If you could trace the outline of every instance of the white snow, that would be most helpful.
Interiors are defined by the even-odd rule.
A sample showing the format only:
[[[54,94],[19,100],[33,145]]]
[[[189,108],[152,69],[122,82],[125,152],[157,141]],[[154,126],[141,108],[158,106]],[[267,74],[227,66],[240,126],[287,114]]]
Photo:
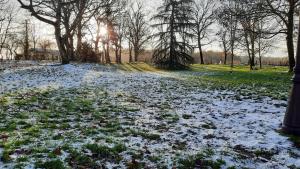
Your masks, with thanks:
[[[218,152],[214,157],[225,159],[227,167],[234,165],[238,167],[261,168],[288,168],[288,166],[293,165],[300,168],[300,153],[299,149],[295,148],[288,138],[280,135],[277,131],[281,126],[282,121],[286,107],[280,106],[274,106],[285,102],[271,99],[266,97],[262,100],[256,100],[248,99],[240,101],[236,100],[232,96],[236,93],[229,91],[213,91],[194,86],[190,87],[184,86],[186,76],[200,76],[203,74],[191,73],[161,73],[139,72],[124,72],[113,67],[103,66],[91,64],[73,64],[75,65],[53,66],[35,66],[7,69],[0,73],[0,95],[10,92],[32,89],[59,88],[70,88],[82,86],[100,86],[112,93],[117,92],[122,92],[131,95],[140,99],[142,103],[138,103],[141,110],[132,114],[136,128],[142,130],[150,130],[161,135],[162,141],[148,141],[139,137],[128,137],[123,139],[127,146],[133,149],[141,149],[145,147],[154,154],[162,155],[172,169],[172,159],[178,153],[185,155],[195,154],[200,151],[206,148],[210,148]],[[238,146],[250,151],[260,150],[273,151],[277,152],[271,159],[263,160],[257,158],[249,157],[244,160],[236,160],[238,152],[233,149]],[[177,115],[181,118],[176,123],[168,124],[156,118],[158,113],[162,111],[157,106],[163,107],[167,106],[165,113]],[[186,142],[186,150],[180,151],[172,148],[178,142]],[[185,119],[181,117],[186,114],[193,117],[189,119]],[[298,155],[298,158],[290,156],[290,151]],[[159,126],[167,126],[167,129],[160,129]],[[213,137],[208,139],[209,134]],[[212,128],[202,126],[208,125]]]

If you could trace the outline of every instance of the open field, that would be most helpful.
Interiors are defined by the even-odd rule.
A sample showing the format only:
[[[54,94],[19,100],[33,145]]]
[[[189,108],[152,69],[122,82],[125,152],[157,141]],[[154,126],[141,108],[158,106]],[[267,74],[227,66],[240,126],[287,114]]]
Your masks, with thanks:
[[[146,64],[103,65],[89,64],[75,64],[50,66],[31,64],[9,66],[2,65],[0,73],[0,168],[46,168],[50,169],[73,168],[192,168],[200,167],[205,168],[277,168],[300,168],[300,152],[298,138],[284,136],[279,132],[287,104],[287,98],[291,85],[290,79],[292,75],[287,73],[288,69],[281,67],[268,67],[264,69],[250,72],[249,68],[240,66],[234,68],[232,74],[229,67],[218,65],[193,65],[191,70],[170,72],[156,69]]]

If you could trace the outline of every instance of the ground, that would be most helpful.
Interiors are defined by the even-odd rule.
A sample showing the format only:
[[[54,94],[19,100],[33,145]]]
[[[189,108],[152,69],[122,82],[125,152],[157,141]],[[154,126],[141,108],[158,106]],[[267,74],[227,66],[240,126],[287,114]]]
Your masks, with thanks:
[[[14,64],[1,64],[0,72],[0,168],[46,168],[50,169],[71,168],[192,168],[267,168],[300,168],[300,152],[298,138],[284,135],[280,131],[282,121],[287,104],[288,92],[291,86],[290,81],[291,77],[286,68],[278,67],[270,67],[260,70],[250,72],[245,66],[236,67],[233,71],[227,66],[214,65],[209,66],[193,65],[191,70],[171,72],[158,70],[146,64],[103,65],[91,64],[47,65],[30,62]]]

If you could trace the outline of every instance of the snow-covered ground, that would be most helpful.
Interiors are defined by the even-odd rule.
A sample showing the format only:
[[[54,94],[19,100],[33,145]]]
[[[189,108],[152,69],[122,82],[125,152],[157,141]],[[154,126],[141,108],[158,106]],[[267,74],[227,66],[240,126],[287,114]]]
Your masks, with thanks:
[[[237,168],[279,168],[300,167],[300,152],[287,137],[282,136],[277,132],[280,128],[286,107],[286,102],[267,98],[255,100],[254,99],[236,100],[235,93],[228,91],[213,91],[201,88],[188,80],[187,76],[201,76],[201,73],[192,73],[132,72],[126,72],[113,67],[88,64],[73,64],[61,66],[52,66],[34,65],[23,67],[6,68],[0,71],[0,96],[11,92],[44,89],[48,88],[61,90],[70,88],[93,87],[100,87],[111,95],[125,95],[135,99],[134,105],[138,107],[138,111],[130,112],[126,115],[131,117],[132,123],[129,127],[124,124],[123,128],[146,131],[160,135],[160,140],[153,140],[145,139],[139,136],[128,135],[118,138],[120,142],[125,143],[127,150],[138,151],[146,151],[150,154],[160,157],[159,163],[148,160],[146,154],[142,161],[151,168],[157,168],[165,164],[169,169],[177,165],[176,159],[194,155],[206,149],[210,149],[215,152],[211,160],[222,159],[227,163],[222,168],[233,166]],[[107,167],[126,167],[123,163],[106,162]],[[132,156],[125,152],[123,162],[130,161]],[[172,124],[161,116],[168,118],[179,118]],[[0,168],[8,168],[12,165],[3,164],[0,159]],[[86,138],[87,143],[93,138]],[[0,148],[0,157],[3,149]],[[128,99],[123,102],[130,102]]]

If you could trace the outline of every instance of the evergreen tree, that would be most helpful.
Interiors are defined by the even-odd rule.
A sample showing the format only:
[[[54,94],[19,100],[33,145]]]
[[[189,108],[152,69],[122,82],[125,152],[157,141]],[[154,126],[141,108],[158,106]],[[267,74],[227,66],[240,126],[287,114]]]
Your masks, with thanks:
[[[162,6],[158,8],[158,13],[152,18],[159,23],[153,25],[153,27],[158,28],[159,32],[154,35],[158,39],[158,43],[156,45],[153,56],[153,60],[156,65],[162,68],[173,69],[181,69],[186,68],[193,62],[193,58],[191,55],[193,48],[189,43],[187,39],[191,39],[194,35],[188,32],[193,26],[193,24],[191,21],[193,0],[165,0]]]

